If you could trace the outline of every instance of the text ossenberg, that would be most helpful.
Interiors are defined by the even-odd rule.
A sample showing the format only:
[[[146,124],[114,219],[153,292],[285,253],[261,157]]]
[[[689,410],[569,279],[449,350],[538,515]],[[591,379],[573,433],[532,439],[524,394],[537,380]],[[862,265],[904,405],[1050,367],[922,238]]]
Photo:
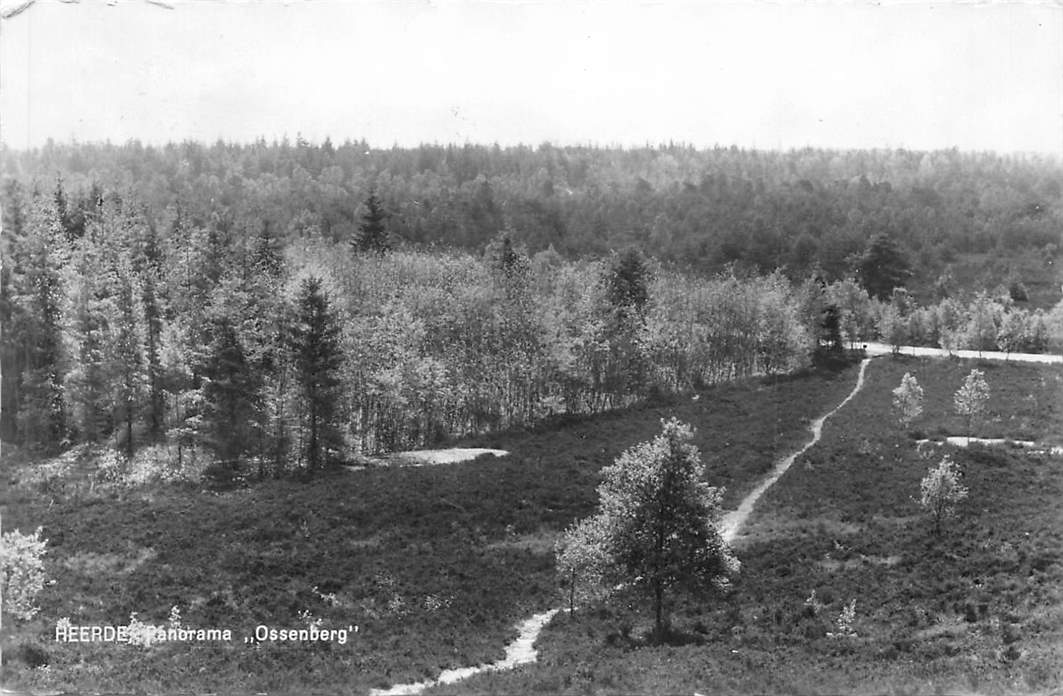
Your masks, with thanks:
[[[334,642],[342,645],[347,644],[350,634],[359,632],[358,626],[354,625],[338,629],[320,628],[316,626],[297,628],[275,628],[264,625],[257,625],[254,632],[254,642]]]

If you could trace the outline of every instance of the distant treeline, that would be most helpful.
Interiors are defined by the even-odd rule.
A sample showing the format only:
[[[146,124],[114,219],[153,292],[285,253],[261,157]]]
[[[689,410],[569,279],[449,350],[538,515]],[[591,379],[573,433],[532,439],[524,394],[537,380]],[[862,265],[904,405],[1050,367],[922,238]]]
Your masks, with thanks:
[[[996,251],[1009,255],[1025,250],[1055,258],[1063,229],[1063,165],[1050,158],[942,151],[924,152],[901,150],[845,151],[806,149],[777,152],[723,148],[702,150],[676,145],[635,149],[576,147],[425,146],[376,150],[364,142],[312,144],[299,139],[292,143],[142,145],[51,145],[30,151],[3,151],[4,175],[45,193],[54,191],[58,174],[65,192],[64,227],[81,230],[103,188],[134,197],[155,217],[176,206],[193,225],[252,231],[268,224],[285,241],[309,236],[344,242],[356,235],[369,191],[374,188],[388,216],[388,233],[396,243],[480,249],[503,228],[533,253],[551,247],[567,258],[600,256],[633,244],[660,259],[714,272],[732,263],[764,273],[780,268],[791,278],[801,278],[814,268],[831,281],[845,277],[876,234],[892,238],[918,278],[935,278],[957,254]]]

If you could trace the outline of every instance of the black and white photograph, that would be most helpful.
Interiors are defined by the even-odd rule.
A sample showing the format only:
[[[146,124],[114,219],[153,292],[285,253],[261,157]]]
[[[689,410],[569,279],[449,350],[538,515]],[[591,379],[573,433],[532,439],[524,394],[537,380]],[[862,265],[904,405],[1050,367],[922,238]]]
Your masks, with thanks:
[[[1063,3],[779,0],[0,0],[0,696],[364,696],[504,694],[746,696],[1063,696]]]

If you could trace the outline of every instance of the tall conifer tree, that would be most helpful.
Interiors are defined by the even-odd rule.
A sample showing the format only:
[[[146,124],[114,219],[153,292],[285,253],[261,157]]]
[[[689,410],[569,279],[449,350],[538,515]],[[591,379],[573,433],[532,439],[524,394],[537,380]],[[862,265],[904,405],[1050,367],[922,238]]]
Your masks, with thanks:
[[[376,194],[375,190],[371,190],[366,203],[366,210],[359,228],[359,236],[357,240],[357,248],[361,251],[382,254],[389,251],[391,247],[386,225],[387,214]]]
[[[293,356],[297,380],[304,400],[304,422],[306,434],[303,450],[307,470],[312,472],[321,468],[330,454],[338,451],[342,444],[339,428],[340,379],[339,374],[342,362],[339,326],[319,278],[311,277],[303,280],[297,299],[295,316],[291,334]]]

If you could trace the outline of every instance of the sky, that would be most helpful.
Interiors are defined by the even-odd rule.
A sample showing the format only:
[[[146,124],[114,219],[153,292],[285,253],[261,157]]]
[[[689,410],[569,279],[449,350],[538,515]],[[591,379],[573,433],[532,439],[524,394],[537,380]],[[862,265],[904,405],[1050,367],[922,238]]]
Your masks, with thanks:
[[[242,2],[201,0],[38,1],[0,21],[0,139],[14,148],[36,147],[47,140],[163,143],[188,139],[242,141],[303,137],[309,141],[364,139],[374,146],[451,143],[644,145],[666,142],[782,149],[805,147],[995,150],[1063,155],[1063,2],[971,3],[681,2],[628,2],[436,0]],[[0,12],[10,14],[27,0],[0,0]]]

